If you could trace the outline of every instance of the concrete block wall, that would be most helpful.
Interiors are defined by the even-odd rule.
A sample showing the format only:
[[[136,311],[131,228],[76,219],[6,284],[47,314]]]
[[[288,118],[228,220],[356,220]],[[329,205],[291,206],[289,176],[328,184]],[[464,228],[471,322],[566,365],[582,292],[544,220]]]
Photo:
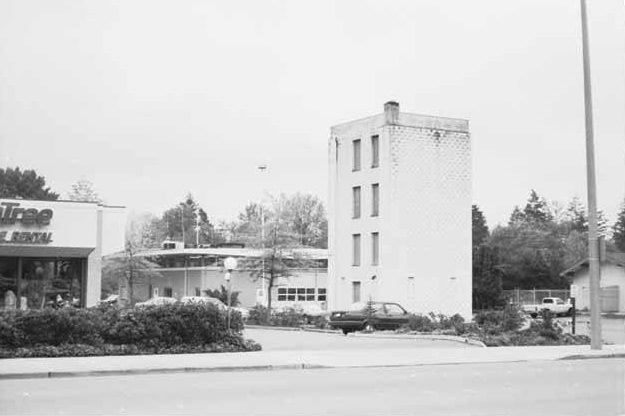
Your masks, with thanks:
[[[397,103],[387,103],[383,114],[333,126],[329,143],[330,188],[329,199],[329,305],[331,309],[342,309],[352,302],[352,282],[361,282],[361,300],[372,298],[397,302],[414,312],[439,312],[447,314],[460,313],[468,319],[471,315],[471,154],[468,122],[464,120],[400,113]],[[370,187],[374,182],[380,185],[380,212],[378,217],[370,217]],[[361,218],[352,219],[352,190],[353,186],[361,186]],[[352,265],[352,234],[361,234],[361,265],[356,267]],[[380,240],[379,264],[371,265],[371,232],[378,232]],[[379,135],[379,167],[371,168],[370,137]],[[361,170],[353,171],[352,141],[361,139]]]

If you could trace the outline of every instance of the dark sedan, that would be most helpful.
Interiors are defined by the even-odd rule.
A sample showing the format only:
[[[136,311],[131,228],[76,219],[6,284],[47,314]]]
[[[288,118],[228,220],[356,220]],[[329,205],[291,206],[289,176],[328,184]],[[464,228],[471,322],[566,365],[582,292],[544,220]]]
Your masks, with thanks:
[[[348,310],[342,311],[335,311],[331,313],[329,325],[333,329],[341,329],[345,334],[359,330],[370,331],[377,329],[396,329],[407,323],[410,315],[403,307],[396,303],[386,302],[368,302],[366,303],[354,303]]]

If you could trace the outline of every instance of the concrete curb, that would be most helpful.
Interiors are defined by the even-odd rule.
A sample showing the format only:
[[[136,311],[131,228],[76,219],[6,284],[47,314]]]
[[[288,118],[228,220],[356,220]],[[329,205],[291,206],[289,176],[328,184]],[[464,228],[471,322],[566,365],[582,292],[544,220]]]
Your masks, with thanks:
[[[270,330],[289,331],[293,332],[294,331],[302,331],[302,328],[298,327],[280,327],[256,325],[247,325],[246,323],[244,330],[247,329],[253,329]]]
[[[0,380],[13,380],[55,378],[92,377],[140,375],[167,374],[194,373],[227,372],[275,371],[284,370],[307,370],[341,368],[387,368],[418,367],[436,365],[457,365],[480,364],[515,363],[534,361],[551,361],[597,359],[614,358],[625,358],[625,352],[603,354],[578,354],[549,359],[524,359],[514,358],[491,361],[492,360],[480,360],[464,362],[450,361],[397,364],[360,364],[343,366],[339,365],[324,365],[304,363],[263,365],[189,367],[167,368],[119,369],[104,370],[60,371],[21,373],[0,374]]]
[[[383,334],[369,333],[371,334],[363,333],[352,333],[347,336],[367,338],[403,339],[426,340],[440,340],[449,341],[477,346],[487,348],[487,347],[483,342],[474,339],[448,335],[436,335],[414,334]]]
[[[625,353],[609,353],[611,354],[593,355],[579,354],[567,356],[557,359],[560,360],[581,360],[586,359],[609,358],[625,358]]]
[[[302,363],[297,364],[261,365],[239,366],[192,367],[168,368],[133,369],[113,370],[96,370],[74,371],[60,371],[6,374],[0,374],[0,380],[32,379],[49,378],[95,377],[112,376],[142,375],[161,374],[195,373],[212,372],[230,372],[263,371],[288,370],[319,369],[333,367]]]
[[[456,336],[446,335],[407,334],[387,333],[363,333],[356,332],[346,335],[351,337],[366,338],[399,339],[430,340],[437,340],[450,341],[459,343],[472,345],[485,348],[488,348],[483,342],[474,339]],[[246,328],[254,329],[267,330],[295,331],[339,334],[343,334],[338,330],[323,329],[313,328],[289,327],[258,326],[260,325],[247,325]]]

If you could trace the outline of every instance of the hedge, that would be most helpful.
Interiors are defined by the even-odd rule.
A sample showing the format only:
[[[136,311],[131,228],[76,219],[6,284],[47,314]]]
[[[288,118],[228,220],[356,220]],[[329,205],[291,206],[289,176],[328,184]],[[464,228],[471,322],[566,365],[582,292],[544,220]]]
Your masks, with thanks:
[[[130,354],[207,352],[228,351],[247,351],[260,349],[259,345],[243,339],[241,333],[244,327],[240,314],[234,312],[230,318],[230,325],[228,329],[226,314],[213,305],[193,304],[174,304],[146,308],[125,310],[112,307],[100,307],[85,309],[71,308],[0,312],[0,357],[21,356],[123,355]]]
[[[462,336],[482,341],[486,346],[521,346],[544,345],[582,345],[591,343],[588,336],[567,334],[553,321],[551,314],[547,313],[543,314],[540,320],[531,321],[526,329],[521,329],[526,319],[523,313],[518,307],[508,306],[502,310],[488,310],[478,312],[471,323],[465,323],[463,318],[459,315],[448,317],[442,314],[412,315],[409,319],[408,323],[397,331],[401,332],[434,333],[438,334]]]

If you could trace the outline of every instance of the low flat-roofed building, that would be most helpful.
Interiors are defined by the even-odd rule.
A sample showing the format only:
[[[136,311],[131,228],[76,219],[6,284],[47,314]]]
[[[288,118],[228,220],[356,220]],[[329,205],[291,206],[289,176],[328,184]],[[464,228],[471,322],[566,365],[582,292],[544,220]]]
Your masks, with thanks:
[[[266,305],[267,299],[264,290],[268,285],[264,284],[259,272],[260,268],[251,266],[252,260],[261,258],[263,250],[240,247],[216,247],[182,248],[182,243],[167,241],[162,244],[168,248],[139,251],[134,256],[147,258],[156,265],[155,273],[133,285],[133,297],[135,301],[143,301],[155,296],[171,297],[179,299],[185,296],[204,296],[206,290],[219,289],[221,285],[226,286],[224,260],[229,257],[235,258],[238,263],[237,269],[231,272],[231,290],[240,292],[238,298],[243,307],[252,307],[258,304]],[[288,256],[294,254],[305,261],[294,261],[288,272],[289,276],[276,278],[272,290],[272,307],[279,308],[295,306],[296,304],[315,303],[325,310],[326,304],[327,276],[327,250],[303,248],[285,251],[285,263],[289,263]],[[116,253],[109,257],[124,256],[124,253]]]

